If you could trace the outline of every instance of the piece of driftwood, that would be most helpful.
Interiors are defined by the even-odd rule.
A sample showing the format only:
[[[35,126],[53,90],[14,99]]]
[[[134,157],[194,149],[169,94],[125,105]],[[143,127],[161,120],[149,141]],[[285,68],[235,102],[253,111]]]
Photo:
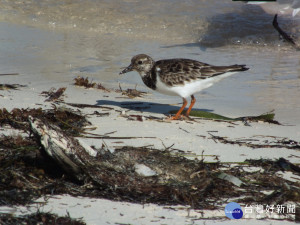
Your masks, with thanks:
[[[19,75],[19,73],[3,73],[1,74],[0,75],[1,76],[8,76],[15,75]]]
[[[295,42],[293,38],[280,28],[280,27],[277,20],[278,15],[276,14],[274,17],[273,22],[273,26],[278,32],[282,37],[285,40],[290,44],[297,50],[300,50],[300,46]]]
[[[79,141],[70,136],[65,135],[65,134],[60,128],[56,126],[36,118],[29,116],[29,121],[33,132],[40,140],[40,142],[47,154],[63,168],[67,173],[73,177],[77,178],[79,180],[83,180],[85,176],[82,169],[87,162],[86,161],[90,155],[95,156],[96,152],[88,146],[82,146]]]

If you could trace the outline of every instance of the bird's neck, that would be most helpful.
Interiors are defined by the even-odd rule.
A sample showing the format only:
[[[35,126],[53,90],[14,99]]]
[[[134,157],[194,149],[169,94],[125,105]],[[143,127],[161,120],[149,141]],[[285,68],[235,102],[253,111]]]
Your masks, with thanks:
[[[145,85],[150,88],[154,90],[156,89],[156,83],[157,75],[154,70],[152,70],[150,71],[145,73],[144,71],[144,73],[140,73],[140,75]]]

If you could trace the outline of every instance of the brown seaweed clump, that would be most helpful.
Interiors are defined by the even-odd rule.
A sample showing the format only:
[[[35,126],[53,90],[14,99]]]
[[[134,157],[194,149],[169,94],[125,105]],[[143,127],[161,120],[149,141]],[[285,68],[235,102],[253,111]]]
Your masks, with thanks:
[[[60,217],[54,214],[37,212],[37,213],[32,214],[18,217],[11,215],[6,214],[0,215],[0,224],[4,225],[19,224],[48,224],[71,225],[83,225],[87,224],[83,222],[80,220],[76,220],[69,217],[71,216]]]
[[[19,90],[19,88],[24,87],[26,87],[26,85],[14,84],[0,84],[0,90]]]
[[[62,100],[63,95],[66,89],[66,87],[62,87],[57,90],[54,88],[52,88],[48,91],[44,91],[40,94],[45,96],[49,98],[46,99],[46,101],[58,101]]]
[[[82,77],[79,76],[74,79],[75,83],[73,84],[77,86],[82,86],[86,88],[94,88],[102,90],[108,92],[110,92],[110,90],[104,87],[101,83],[91,82],[89,80],[87,76],[86,78]]]
[[[13,108],[10,112],[5,108],[0,109],[0,126],[9,126],[16,129],[20,129],[26,131],[30,131],[28,120],[29,116],[46,120],[56,125],[71,135],[79,135],[83,131],[83,127],[90,124],[86,119],[80,112],[65,108],[60,108],[54,107],[53,109],[45,110],[40,108],[34,109],[25,109]]]

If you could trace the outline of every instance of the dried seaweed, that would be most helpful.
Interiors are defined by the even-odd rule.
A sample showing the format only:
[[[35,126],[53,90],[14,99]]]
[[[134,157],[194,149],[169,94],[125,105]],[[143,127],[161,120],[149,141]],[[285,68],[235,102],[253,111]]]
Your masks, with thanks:
[[[166,149],[165,151],[144,147],[139,148],[126,146],[118,149],[110,149],[104,145],[98,149],[92,149],[97,153],[95,157],[85,153],[79,146],[77,141],[73,148],[70,143],[74,141],[68,130],[59,122],[66,121],[67,117],[73,116],[72,112],[55,108],[49,111],[40,109],[15,109],[9,112],[3,108],[0,112],[0,125],[8,125],[22,130],[29,134],[33,132],[28,123],[28,117],[32,116],[37,120],[43,121],[41,125],[43,133],[47,133],[50,129],[61,134],[57,139],[66,143],[67,149],[72,148],[72,155],[67,157],[72,161],[80,160],[79,167],[84,179],[78,179],[75,169],[72,174],[50,155],[46,154],[45,145],[41,146],[42,139],[38,135],[6,136],[0,137],[0,205],[9,205],[30,203],[40,196],[47,194],[69,194],[75,196],[100,197],[114,200],[141,203],[152,203],[170,205],[188,205],[196,209],[219,209],[224,204],[234,199],[241,204],[285,204],[290,201],[299,202],[299,183],[286,180],[275,173],[279,171],[290,171],[295,174],[299,175],[299,166],[291,163],[287,160],[282,158],[275,160],[248,160],[239,165],[228,165],[228,163],[206,163],[202,160],[190,160]],[[256,171],[247,172],[247,167],[258,167]],[[140,171],[140,168],[145,168],[150,171],[150,175]],[[291,140],[280,140],[288,145],[295,143]],[[215,135],[211,137],[219,141],[224,139],[218,139]],[[223,174],[227,175],[231,179],[225,179]],[[106,134],[104,138],[114,138]],[[72,113],[68,116],[64,115],[64,113]],[[58,120],[61,112],[63,116]],[[234,184],[240,187],[233,188]],[[232,180],[240,181],[233,183]]]
[[[82,77],[78,77],[73,80],[75,81],[74,85],[78,86],[82,86],[88,88],[92,88],[97,84],[95,83],[91,83],[88,79],[88,77],[84,78]]]
[[[40,149],[35,140],[31,138],[24,138],[20,136],[13,137],[3,136],[0,139],[0,165],[1,163],[0,172],[1,181],[0,186],[0,205],[24,204],[42,195],[52,191],[57,192],[55,183],[56,183],[55,179],[51,178],[52,176],[60,178],[63,173],[60,169],[56,167],[50,158],[46,158],[41,154]],[[48,174],[44,173],[48,170]]]
[[[31,116],[36,118],[40,118],[44,120],[47,120],[52,123],[55,124],[65,131],[70,135],[80,135],[83,131],[83,127],[90,124],[80,112],[73,111],[70,109],[62,108],[58,108],[54,107],[53,109],[45,110],[40,109],[42,108],[32,109],[21,109],[15,108],[9,112],[8,112],[6,108],[0,109],[0,125],[3,126],[7,125],[13,127],[11,128],[20,129],[25,131],[29,131],[28,117]]]
[[[57,101],[62,100],[63,95],[66,89],[66,87],[62,87],[57,90],[54,88],[52,88],[48,91],[44,91],[40,94],[45,96],[49,98],[46,99],[46,101]]]
[[[21,87],[26,87],[26,85],[14,84],[0,84],[0,90],[11,90],[9,89],[17,90]]]
[[[241,139],[232,140],[227,137],[223,137],[215,135],[211,133],[208,133],[211,135],[211,139],[212,139],[216,142],[220,142],[224,144],[229,144],[242,146],[246,146],[252,148],[278,148],[295,149],[299,149],[300,151],[300,143],[294,140],[289,139],[285,138],[274,137],[266,136],[266,138],[270,138],[274,139],[272,141],[266,140],[262,143],[253,143],[254,141],[258,141],[255,137],[251,138]],[[252,142],[249,141],[251,140]]]
[[[79,77],[79,76],[73,80],[75,81],[74,85],[78,86],[82,86],[86,88],[94,88],[102,90],[108,92],[110,92],[110,90],[104,87],[101,83],[91,82],[89,81],[88,77],[84,78],[85,77]]]
[[[251,165],[263,168],[273,172],[282,171],[292,171],[298,173],[300,176],[300,167],[296,165],[291,163],[287,160],[283,158],[280,158],[276,161],[268,159],[261,159],[257,160],[251,159],[246,160],[246,162],[250,163]]]
[[[19,216],[19,217],[7,214],[0,214],[0,224],[3,225],[23,224],[27,224],[31,225],[36,224],[48,224],[71,225],[83,225],[87,224],[78,219],[73,219],[69,217],[71,216],[60,217],[57,215],[49,213],[44,213],[39,212],[32,214],[23,216]]]
[[[300,201],[298,193],[300,185],[275,175],[277,171],[287,170],[295,172],[299,167],[282,159],[276,160],[247,160],[245,165],[240,166],[228,167],[228,165],[220,163],[207,163],[197,160],[190,160],[180,156],[172,154],[168,151],[164,151],[142,147],[137,148],[131,147],[124,147],[110,152],[104,146],[100,149],[97,157],[89,158],[89,162],[84,169],[87,176],[85,180],[89,185],[73,180],[46,155],[41,153],[39,145],[34,138],[22,140],[18,137],[2,137],[0,142],[6,144],[0,146],[0,162],[1,166],[0,177],[2,184],[0,188],[0,205],[21,204],[32,201],[39,196],[46,194],[58,194],[66,193],[76,196],[103,197],[110,199],[141,203],[151,203],[171,205],[178,204],[188,205],[197,209],[216,209],[230,199],[235,198],[237,202],[246,204],[250,203],[261,204],[273,203],[282,204],[288,201]],[[219,178],[219,173],[225,173],[244,181],[240,188],[232,188],[231,182]],[[144,176],[137,173],[136,164],[146,166],[158,172],[155,176]],[[257,172],[246,172],[246,167],[257,166]],[[279,166],[283,164],[293,165],[293,169],[285,168]],[[264,191],[274,190],[273,194],[264,194]],[[77,155],[82,159],[83,155]]]

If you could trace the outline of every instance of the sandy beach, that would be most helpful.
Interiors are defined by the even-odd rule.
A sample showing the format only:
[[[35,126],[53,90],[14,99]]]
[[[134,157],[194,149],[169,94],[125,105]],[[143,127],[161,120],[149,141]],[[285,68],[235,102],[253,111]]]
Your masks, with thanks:
[[[173,121],[167,121],[168,111],[180,108],[180,103],[173,105],[168,104],[169,99],[158,99],[156,95],[149,92],[144,94],[140,97],[132,98],[117,92],[113,89],[109,92],[92,88],[88,89],[72,85],[73,81],[57,84],[56,88],[65,86],[64,101],[59,103],[47,102],[45,96],[41,95],[42,91],[49,90],[47,85],[32,86],[32,83],[21,82],[19,75],[3,77],[3,83],[17,83],[29,85],[15,90],[3,90],[1,96],[3,104],[8,111],[14,108],[42,108],[47,109],[52,108],[54,103],[57,107],[68,108],[85,114],[90,122],[91,133],[99,135],[106,135],[113,138],[100,139],[96,138],[79,138],[86,144],[99,148],[104,145],[111,150],[124,146],[145,147],[170,151],[191,159],[203,159],[205,163],[217,162],[226,163],[231,167],[250,159],[257,160],[261,159],[274,160],[284,158],[292,163],[299,164],[299,148],[288,148],[293,145],[277,145],[285,141],[299,140],[299,124],[287,124],[280,125],[263,122],[250,122],[246,125],[241,121],[215,121],[193,117],[189,120]],[[224,212],[219,210],[193,210],[186,206],[159,206],[151,204],[143,205],[89,198],[76,198],[67,196],[56,196],[38,199],[29,208],[19,207],[0,207],[2,212],[24,215],[24,213],[34,212],[38,209],[47,212],[51,212],[63,216],[68,212],[72,218],[81,218],[88,224],[118,223],[143,224],[199,224],[218,223],[227,224]],[[277,175],[297,183],[299,179],[299,175],[287,171],[282,173],[278,172]],[[1,133],[10,136],[18,135],[18,130],[6,128],[1,129]],[[243,220],[238,222],[244,224],[252,224],[257,215],[248,215],[251,220]],[[218,136],[234,142],[223,143],[214,137]],[[85,108],[73,107],[69,104],[86,104]],[[281,221],[260,221],[261,224],[269,223],[276,224]],[[264,215],[263,218],[276,219],[276,216],[272,217]],[[214,222],[210,221],[214,217]]]
[[[63,4],[55,6],[67,11],[68,19],[57,15],[50,6],[48,10],[32,3],[29,8],[22,7],[15,18],[9,17],[17,6],[11,2],[4,5],[0,23],[0,31],[2,42],[0,49],[0,85],[0,109],[6,109],[9,113],[14,109],[58,109],[69,110],[84,115],[90,123],[85,129],[87,133],[76,139],[96,149],[105,148],[112,152],[125,146],[146,148],[167,151],[172,155],[200,161],[207,164],[219,163],[233,169],[245,165],[244,170],[254,171],[265,170],[258,166],[247,166],[247,160],[269,160],[276,163],[281,157],[299,168],[300,116],[300,105],[299,52],[278,40],[278,35],[268,23],[272,16],[256,11],[254,6],[247,8],[239,2],[236,11],[231,12],[234,2],[217,3],[216,15],[211,4],[203,2],[203,10],[200,17],[193,1],[175,7],[174,12],[160,20],[156,16],[160,16],[168,3],[160,3],[161,11],[151,14],[148,5],[132,4],[140,1],[124,1],[116,6],[105,3],[99,20],[92,20],[94,1],[88,1],[84,7],[87,11],[79,16],[80,1],[73,4]],[[43,196],[28,204],[7,204],[1,199],[0,214],[11,214],[17,216],[34,213],[38,210],[81,219],[87,224],[271,224],[294,224],[296,212],[289,218],[277,213],[270,214],[245,213],[247,204],[240,203],[245,216],[240,220],[231,220],[226,217],[224,211],[225,205],[219,205],[217,210],[195,209],[189,205],[165,205],[111,200],[111,198],[100,198],[76,197],[69,194]],[[179,97],[171,97],[156,93],[144,86],[138,74],[134,72],[119,76],[120,69],[129,65],[131,57],[139,53],[146,53],[157,59],[181,57],[194,59],[217,65],[245,64],[251,69],[228,78],[195,96],[197,100],[194,109],[218,114],[232,118],[258,116],[270,112],[275,114],[274,120],[280,124],[246,120],[242,121],[214,120],[192,116],[183,120],[173,121],[166,120],[171,112],[180,108],[182,101]],[[283,183],[299,190],[300,172],[284,168],[273,173],[275,178],[279,177]],[[3,137],[29,136],[26,132],[11,127],[3,122],[0,132]],[[74,85],[77,76],[88,78],[90,82],[100,83],[105,89],[87,88]],[[299,35],[299,17],[292,20],[283,17],[280,22]],[[67,88],[58,101],[48,101],[45,93],[52,89]],[[220,23],[226,28],[232,27],[230,21],[243,24],[241,31],[233,27],[230,34],[217,29]],[[141,95],[133,97],[122,92],[129,89],[139,91]],[[299,211],[299,196],[293,201],[286,201],[281,203],[295,205]],[[180,15],[183,23],[175,25],[176,15]],[[126,15],[136,11],[137,21]],[[247,22],[258,15],[261,21]],[[279,187],[275,186],[268,191],[279,191]],[[147,26],[158,32],[147,32]],[[252,18],[250,14],[242,14],[248,10],[254,14]],[[240,189],[235,184],[231,184],[233,190]],[[123,21],[115,16],[120,14],[124,16]],[[6,151],[2,144],[0,151]],[[249,202],[251,206],[258,202]],[[185,24],[192,24],[194,29]],[[16,88],[9,88],[9,84]]]

